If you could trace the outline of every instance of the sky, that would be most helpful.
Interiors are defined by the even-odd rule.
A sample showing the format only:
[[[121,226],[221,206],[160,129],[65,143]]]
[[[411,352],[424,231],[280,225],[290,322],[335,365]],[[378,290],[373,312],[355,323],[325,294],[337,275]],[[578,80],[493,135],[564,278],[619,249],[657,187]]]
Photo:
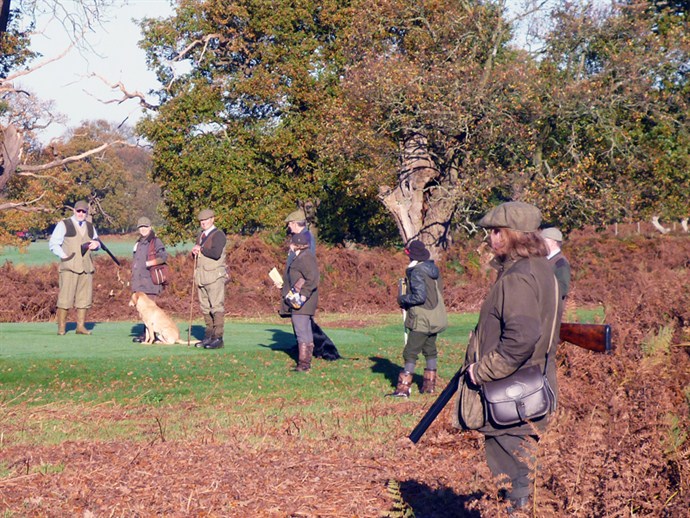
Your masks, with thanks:
[[[96,32],[86,37],[94,51],[85,53],[73,48],[67,56],[17,80],[16,84],[33,91],[40,100],[55,100],[55,110],[68,117],[66,124],[54,124],[38,136],[45,143],[64,134],[68,128],[78,126],[82,120],[104,119],[119,124],[127,118],[127,124],[134,125],[141,117],[142,111],[135,99],[119,104],[115,103],[105,104],[98,100],[120,99],[122,94],[117,90],[112,90],[99,78],[87,78],[93,72],[105,78],[111,83],[122,81],[128,90],[145,92],[158,86],[155,75],[146,68],[144,52],[136,45],[141,38],[139,27],[133,20],[147,17],[154,18],[170,16],[173,11],[169,0],[126,0],[117,8],[108,12],[108,18]],[[37,30],[46,29],[45,34],[33,36],[31,48],[44,56],[38,61],[57,56],[69,46],[69,40],[62,25],[54,21],[48,24],[46,19],[38,19]]]

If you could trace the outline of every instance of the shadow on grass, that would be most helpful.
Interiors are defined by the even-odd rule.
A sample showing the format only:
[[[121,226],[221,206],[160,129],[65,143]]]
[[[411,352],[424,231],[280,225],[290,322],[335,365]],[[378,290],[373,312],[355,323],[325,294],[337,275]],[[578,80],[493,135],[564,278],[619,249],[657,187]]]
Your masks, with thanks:
[[[400,493],[402,498],[413,510],[416,518],[481,518],[481,512],[468,508],[468,503],[481,499],[484,495],[480,491],[467,495],[458,494],[452,489],[445,487],[433,489],[427,485],[414,480],[400,482]]]
[[[398,375],[402,369],[402,367],[392,362],[386,358],[378,357],[369,357],[373,364],[372,367],[372,373],[384,374],[394,389],[397,385]],[[419,374],[413,374],[413,385],[420,387],[423,382],[423,376]]]
[[[272,334],[272,343],[268,344],[258,344],[260,347],[269,348],[273,351],[281,351],[288,355],[293,360],[297,361],[298,356],[298,352],[294,334],[290,332],[287,332],[281,329],[268,329]]]

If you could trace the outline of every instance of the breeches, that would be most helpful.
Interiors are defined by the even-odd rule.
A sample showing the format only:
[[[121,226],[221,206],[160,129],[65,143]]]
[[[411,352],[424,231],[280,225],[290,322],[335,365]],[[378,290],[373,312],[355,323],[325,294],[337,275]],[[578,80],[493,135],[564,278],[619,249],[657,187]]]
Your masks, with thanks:
[[[410,330],[408,330],[407,342],[403,351],[403,359],[407,362],[416,363],[419,353],[421,352],[427,360],[434,359],[437,357],[437,351],[436,344],[437,334],[430,335]]]
[[[63,309],[69,309],[73,307],[84,309],[90,308],[92,304],[93,273],[76,273],[65,270],[59,272],[59,291],[57,303],[57,307]]]
[[[512,488],[508,495],[509,499],[515,499],[530,496],[532,488],[530,477],[531,473],[530,465],[535,466],[536,436],[510,435],[500,435],[498,436],[485,436],[485,448],[487,463],[494,477],[500,477],[511,482]]]
[[[225,285],[224,278],[219,278],[218,280],[210,284],[198,286],[198,297],[202,314],[225,313],[224,307]]]
[[[313,343],[312,320],[312,315],[306,315],[292,314],[291,319],[294,332],[298,343],[307,343],[305,344]]]

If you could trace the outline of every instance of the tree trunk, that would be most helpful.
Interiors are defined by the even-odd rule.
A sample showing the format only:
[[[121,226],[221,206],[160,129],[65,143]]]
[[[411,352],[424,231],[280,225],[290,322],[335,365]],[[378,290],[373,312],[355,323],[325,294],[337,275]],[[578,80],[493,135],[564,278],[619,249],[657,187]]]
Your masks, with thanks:
[[[448,245],[448,230],[455,206],[451,196],[443,196],[444,191],[439,183],[443,175],[430,156],[426,137],[420,134],[414,134],[400,144],[401,164],[397,177],[397,184],[393,187],[383,186],[379,187],[379,195],[384,205],[393,216],[396,222],[402,239],[405,244],[414,239],[419,239],[428,247],[433,257],[437,257],[440,249]]]

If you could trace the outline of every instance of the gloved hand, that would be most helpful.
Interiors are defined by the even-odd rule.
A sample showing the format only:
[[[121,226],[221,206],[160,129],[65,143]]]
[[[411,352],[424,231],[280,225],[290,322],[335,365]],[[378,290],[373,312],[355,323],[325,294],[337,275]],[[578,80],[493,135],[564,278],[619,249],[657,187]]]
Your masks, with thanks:
[[[474,363],[469,366],[465,372],[465,376],[468,386],[473,387],[477,387],[478,385],[475,375],[475,371],[477,367],[477,363]]]
[[[399,307],[405,309],[405,304],[404,302],[403,295],[398,295],[397,300]]]
[[[306,299],[306,298],[300,295],[298,291],[293,288],[288,293],[285,297],[285,301],[286,301],[288,305],[294,309],[300,309],[303,305]]]

